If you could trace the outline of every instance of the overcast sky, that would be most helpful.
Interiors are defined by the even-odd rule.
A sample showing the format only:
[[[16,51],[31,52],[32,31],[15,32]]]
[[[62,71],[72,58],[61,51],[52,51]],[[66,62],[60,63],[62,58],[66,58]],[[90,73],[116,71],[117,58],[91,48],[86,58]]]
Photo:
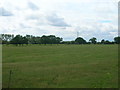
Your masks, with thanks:
[[[79,31],[79,36],[84,38],[84,39],[88,40],[93,37],[96,37],[99,41],[104,38],[105,40],[109,40],[112,41],[115,36],[118,36],[118,0],[1,0],[0,3],[0,33],[15,34],[19,34],[24,35],[28,34],[37,36],[48,35],[55,35],[61,37],[63,37],[63,40],[74,40],[77,36],[77,31]]]

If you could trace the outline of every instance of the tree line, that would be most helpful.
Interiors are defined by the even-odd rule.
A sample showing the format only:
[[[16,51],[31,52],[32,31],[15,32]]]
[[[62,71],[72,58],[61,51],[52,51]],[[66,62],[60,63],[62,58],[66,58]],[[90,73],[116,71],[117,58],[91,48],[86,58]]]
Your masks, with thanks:
[[[60,44],[62,40],[62,38],[58,37],[54,36],[56,35],[51,35],[47,36],[43,35],[42,37],[30,35],[23,36],[21,35],[16,35],[16,36],[12,34],[13,35],[9,34],[1,34],[0,40],[1,39],[2,40],[2,44],[10,44],[19,45],[28,44],[26,45],[31,44]]]
[[[16,36],[12,34],[2,34],[1,33],[0,38],[2,42],[2,44],[13,44],[17,46],[20,45],[22,45],[27,44],[25,45],[32,44],[46,44],[44,45],[49,44],[120,44],[120,38],[119,36],[114,38],[114,41],[105,40],[103,39],[99,42],[97,42],[97,38],[94,37],[90,39],[89,40],[88,42],[84,39],[82,37],[78,37],[73,41],[63,41],[63,38],[59,37],[57,37],[54,35],[49,35],[47,36],[43,35],[42,37],[30,35],[23,36],[21,35],[16,35]]]

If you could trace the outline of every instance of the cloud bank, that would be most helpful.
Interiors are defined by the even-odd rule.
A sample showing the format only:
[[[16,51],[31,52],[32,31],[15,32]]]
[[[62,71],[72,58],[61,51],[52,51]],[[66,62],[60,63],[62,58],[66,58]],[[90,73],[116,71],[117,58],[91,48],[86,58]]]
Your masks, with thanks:
[[[2,2],[1,0],[0,11],[0,33],[20,34],[24,35],[27,34],[38,35],[36,36],[48,35],[52,34],[64,38],[64,40],[74,40],[77,36],[77,32],[79,32],[79,36],[80,36],[88,40],[92,37],[96,37],[99,41],[104,38],[105,39],[110,40],[112,41],[114,37],[118,35],[118,23],[117,25],[118,19],[118,0],[100,0],[102,1],[94,0],[50,0],[52,1],[46,0],[3,0]]]

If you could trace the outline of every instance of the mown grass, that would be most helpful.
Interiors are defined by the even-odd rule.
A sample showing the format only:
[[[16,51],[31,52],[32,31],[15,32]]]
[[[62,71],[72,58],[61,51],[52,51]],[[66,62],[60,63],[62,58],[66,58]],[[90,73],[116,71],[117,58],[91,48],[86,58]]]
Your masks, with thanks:
[[[8,87],[9,73],[10,70],[12,70],[12,77],[10,87],[13,88],[117,88],[118,86],[118,46],[116,45],[36,45],[22,46],[18,46],[18,47],[10,45],[11,46],[3,46],[3,88],[4,88]]]

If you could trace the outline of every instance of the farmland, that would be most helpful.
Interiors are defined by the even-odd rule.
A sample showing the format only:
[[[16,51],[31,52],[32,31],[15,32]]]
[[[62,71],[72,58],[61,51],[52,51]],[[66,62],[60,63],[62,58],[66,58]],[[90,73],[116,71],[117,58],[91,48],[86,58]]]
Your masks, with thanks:
[[[10,70],[12,70],[12,74],[11,79],[10,88],[114,88],[118,87],[118,45],[33,45],[23,46],[3,45],[2,49],[3,49],[2,53],[3,55],[2,59],[3,65],[3,88],[7,88],[8,86],[9,74]]]

